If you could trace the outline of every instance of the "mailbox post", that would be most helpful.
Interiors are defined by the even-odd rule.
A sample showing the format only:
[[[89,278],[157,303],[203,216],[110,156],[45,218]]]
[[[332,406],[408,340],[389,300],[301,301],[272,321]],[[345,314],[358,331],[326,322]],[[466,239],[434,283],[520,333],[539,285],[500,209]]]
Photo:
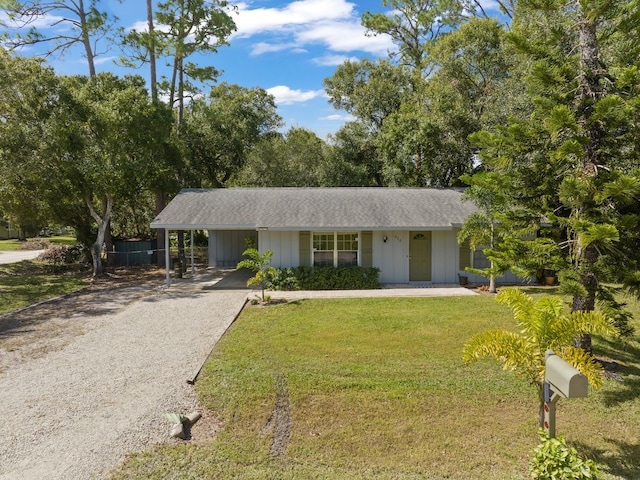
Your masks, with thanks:
[[[551,350],[547,350],[545,354],[545,376],[543,385],[544,401],[544,427],[549,437],[554,438],[556,434],[555,429],[556,403],[561,398],[582,398],[587,397],[588,391],[588,379],[576,369],[557,355]]]

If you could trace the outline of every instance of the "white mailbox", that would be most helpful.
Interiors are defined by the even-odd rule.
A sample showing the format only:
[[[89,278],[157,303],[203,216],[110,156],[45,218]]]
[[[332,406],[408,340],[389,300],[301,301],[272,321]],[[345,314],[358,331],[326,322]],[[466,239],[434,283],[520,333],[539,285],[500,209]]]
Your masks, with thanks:
[[[571,365],[551,351],[546,352],[545,375],[545,381],[549,383],[554,392],[564,398],[583,398],[588,396],[588,382],[587,378]]]
[[[543,385],[544,401],[544,427],[549,437],[555,437],[556,423],[556,404],[559,398],[583,398],[588,396],[588,382],[587,378],[571,365],[557,355],[552,350],[548,350],[545,354],[545,376]]]

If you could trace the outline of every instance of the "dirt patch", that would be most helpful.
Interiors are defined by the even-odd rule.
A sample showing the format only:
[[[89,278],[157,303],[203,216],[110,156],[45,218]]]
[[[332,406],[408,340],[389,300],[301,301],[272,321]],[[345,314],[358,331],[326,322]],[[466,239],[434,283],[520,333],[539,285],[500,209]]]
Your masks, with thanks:
[[[287,384],[285,376],[281,374],[275,378],[276,399],[273,411],[264,426],[261,433],[265,434],[271,432],[273,436],[270,449],[270,456],[277,458],[284,458],[291,434],[292,423],[290,402]]]
[[[201,407],[202,418],[197,421],[190,429],[190,436],[189,440],[196,443],[204,443],[213,440],[222,427],[222,422],[217,418],[213,412],[203,407]]]
[[[258,298],[254,298],[248,302],[247,306],[252,307],[266,307],[284,304],[293,303],[285,298],[279,298],[262,301],[262,300]]]

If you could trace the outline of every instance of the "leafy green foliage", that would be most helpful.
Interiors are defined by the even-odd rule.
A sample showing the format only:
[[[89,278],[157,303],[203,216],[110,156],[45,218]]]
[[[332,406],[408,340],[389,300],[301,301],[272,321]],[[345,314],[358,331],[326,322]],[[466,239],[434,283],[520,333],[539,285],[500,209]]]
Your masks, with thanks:
[[[549,438],[541,428],[540,433],[540,439],[541,443],[533,450],[533,456],[530,462],[530,473],[532,479],[541,480],[596,480],[599,474],[597,467],[593,461],[589,459],[583,460],[579,455],[575,448],[567,446],[565,439],[561,436],[554,438]]]
[[[335,290],[358,289],[374,289],[379,288],[379,269],[371,267],[297,267],[279,270],[271,279],[270,288],[277,290]]]
[[[498,174],[491,172],[482,172],[472,176],[463,176],[462,179],[470,184],[463,194],[463,200],[474,202],[479,209],[467,217],[462,227],[458,233],[458,241],[461,245],[467,241],[472,250],[483,248],[485,254],[490,261],[490,266],[483,270],[467,268],[467,270],[487,277],[490,281],[489,292],[496,293],[496,278],[512,266],[512,259],[504,247],[507,238],[516,234],[515,224],[508,217],[510,206],[507,198],[504,194],[505,178]]]
[[[172,79],[164,79],[159,83],[165,93],[169,93],[169,104],[173,107],[174,101],[178,101],[179,117],[181,116],[184,103],[185,92],[198,92],[197,86],[190,83],[189,79],[202,82],[215,80],[219,73],[214,67],[201,68],[187,59],[198,53],[216,53],[219,47],[227,44],[227,38],[237,27],[226,9],[228,3],[224,0],[194,0],[187,2],[180,0],[166,0],[158,3],[155,15],[157,23],[169,27],[155,30],[154,40],[157,49],[156,54],[168,57],[173,67]],[[151,40],[150,38],[129,38],[134,44],[138,43],[144,47]],[[181,117],[177,121],[181,124]]]
[[[265,135],[272,134],[281,124],[281,119],[277,113],[273,97],[261,88],[247,88],[226,83],[222,83],[211,89],[208,98],[193,99],[186,108],[180,135],[184,156],[184,177],[189,186],[223,188],[230,179],[243,168],[251,151]]]
[[[315,134],[307,129],[293,127],[284,134],[277,134],[271,131],[264,134],[248,154],[244,166],[233,181],[234,185],[257,187],[316,187],[328,185],[329,169],[327,162],[327,144]]]
[[[545,352],[550,349],[585,375],[591,385],[595,388],[602,386],[604,379],[604,370],[591,354],[572,345],[574,338],[581,334],[597,334],[613,336],[618,333],[611,321],[601,313],[592,311],[587,312],[577,311],[566,313],[564,303],[560,297],[546,296],[536,300],[515,288],[502,289],[496,298],[497,302],[511,307],[518,329],[518,333],[502,330],[490,330],[474,335],[465,345],[463,351],[463,359],[467,364],[489,357],[498,360],[506,370],[511,370],[537,388],[541,408],[542,406],[542,387],[545,369]]]
[[[249,257],[242,260],[237,264],[237,268],[248,268],[256,274],[247,281],[247,286],[261,286],[261,295],[263,302],[265,299],[264,291],[274,273],[275,269],[269,265],[273,254],[273,250],[268,250],[262,253],[255,248],[248,248],[243,253],[244,256]]]
[[[572,310],[591,311],[596,308],[603,286],[610,282],[623,282],[639,269],[637,222],[639,217],[637,155],[637,122],[639,109],[637,68],[626,50],[631,48],[627,36],[635,34],[625,19],[631,10],[637,13],[636,7],[625,1],[612,1],[604,8],[597,2],[581,2],[574,4],[563,2],[526,2],[518,5],[506,42],[521,66],[526,114],[511,117],[507,122],[471,137],[479,147],[484,169],[501,174],[508,180],[503,192],[511,205],[529,212],[531,225],[546,223],[547,236],[556,242],[562,259],[555,262],[563,292],[573,295]],[[586,334],[579,342],[583,348],[591,348]],[[620,324],[624,323],[625,314],[616,315]],[[618,308],[620,304],[609,303],[607,309]],[[531,263],[524,268],[531,271]],[[622,32],[613,34],[619,27]]]

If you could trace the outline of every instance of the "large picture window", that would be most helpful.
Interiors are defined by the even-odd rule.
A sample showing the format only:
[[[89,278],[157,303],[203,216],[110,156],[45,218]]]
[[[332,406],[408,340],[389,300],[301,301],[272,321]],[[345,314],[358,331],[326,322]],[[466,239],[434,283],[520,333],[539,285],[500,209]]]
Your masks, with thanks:
[[[315,232],[313,235],[313,265],[319,267],[332,266],[337,267],[358,266],[358,236],[357,232]]]

